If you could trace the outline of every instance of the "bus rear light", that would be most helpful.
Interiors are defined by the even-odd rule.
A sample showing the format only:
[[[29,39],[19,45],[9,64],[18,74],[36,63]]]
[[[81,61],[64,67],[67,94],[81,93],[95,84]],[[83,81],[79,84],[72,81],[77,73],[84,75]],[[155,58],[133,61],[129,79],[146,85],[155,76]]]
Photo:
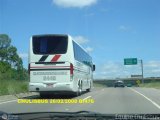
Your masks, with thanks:
[[[70,63],[70,81],[73,81],[73,69],[74,71],[73,65],[74,64]]]
[[[73,65],[74,64],[70,63],[70,75],[73,75],[73,69],[74,71]]]

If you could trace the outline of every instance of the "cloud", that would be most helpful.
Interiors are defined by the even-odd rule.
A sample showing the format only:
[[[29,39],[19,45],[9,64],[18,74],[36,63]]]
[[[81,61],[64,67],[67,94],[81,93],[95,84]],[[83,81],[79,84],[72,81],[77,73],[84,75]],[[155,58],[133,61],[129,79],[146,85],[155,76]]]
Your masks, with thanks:
[[[80,8],[81,8],[93,5],[97,3],[97,0],[53,0],[53,3],[57,5],[58,6],[66,8],[74,7],[77,8],[75,7]]]
[[[118,72],[121,68],[121,66],[119,64],[109,61],[104,64],[102,69],[104,70],[103,73],[115,73]],[[104,72],[104,71],[105,71],[106,72]]]
[[[125,32],[125,31],[129,31],[130,29],[130,27],[124,25],[120,25],[119,28],[119,30]]]
[[[29,58],[28,57],[28,53],[19,53],[19,56],[23,59]]]
[[[128,72],[123,64],[123,63],[111,61],[106,61],[105,63],[97,65],[97,71],[96,69],[97,75],[96,73],[94,77],[98,79],[111,79],[119,77],[123,78],[124,77],[130,77],[130,76],[129,72]]]
[[[144,64],[144,72],[147,74],[152,74],[152,77],[160,75],[160,61],[150,61]]]
[[[88,39],[82,36],[74,36],[72,37],[73,39],[74,40],[78,43],[82,45],[85,44],[86,44],[90,41]],[[85,50],[89,53],[91,53],[93,50],[93,48],[88,46],[88,47],[85,48]]]
[[[74,36],[73,39],[80,44],[85,44],[89,42],[90,41],[86,38],[82,36]]]
[[[122,64],[124,63],[119,62],[109,61],[104,62],[106,63],[98,64],[96,68],[97,68],[96,73],[94,76],[96,78],[101,78],[99,79],[104,78],[108,79],[111,78],[116,78],[118,77],[123,78],[130,77],[132,75],[141,75],[141,68],[139,64],[137,65],[130,65],[126,66]],[[148,62],[144,62],[144,77],[160,77],[160,61],[146,61]]]
[[[119,29],[124,31],[128,29],[126,26],[122,25],[118,27],[120,28]]]
[[[87,46],[86,51],[89,53],[93,51],[93,48],[89,47],[88,48]]]
[[[150,71],[152,72],[150,73],[159,73],[160,75],[160,69],[155,69]]]
[[[153,68],[160,68],[160,61],[151,61],[147,62],[144,66],[144,67]]]

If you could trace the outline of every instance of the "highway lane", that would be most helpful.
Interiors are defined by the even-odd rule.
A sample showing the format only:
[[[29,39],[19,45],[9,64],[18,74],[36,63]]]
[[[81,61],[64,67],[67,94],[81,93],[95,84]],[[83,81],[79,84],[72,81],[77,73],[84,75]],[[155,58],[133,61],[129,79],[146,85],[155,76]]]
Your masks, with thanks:
[[[149,88],[140,88],[136,87],[138,88],[134,88],[135,90],[141,93],[144,93],[142,94],[150,98],[158,104],[160,105],[160,89],[151,88],[147,89]]]
[[[11,113],[32,112],[42,112],[47,111],[54,112],[58,111],[63,112],[72,112],[84,110],[97,112],[101,113],[116,114],[121,114],[140,113],[144,114],[151,113],[160,113],[160,90],[158,90],[150,88],[126,88],[128,87],[122,88],[114,88],[110,87],[112,88],[94,88],[91,92],[83,94],[81,96],[73,98],[74,97],[63,96],[53,97],[49,97],[49,99],[81,99],[85,100],[90,99],[92,99],[96,102],[87,104],[86,103],[82,104],[48,104],[18,104],[16,100],[9,102],[5,101],[7,102],[0,103],[0,111],[8,112]],[[35,98],[37,99],[41,98],[36,96]]]

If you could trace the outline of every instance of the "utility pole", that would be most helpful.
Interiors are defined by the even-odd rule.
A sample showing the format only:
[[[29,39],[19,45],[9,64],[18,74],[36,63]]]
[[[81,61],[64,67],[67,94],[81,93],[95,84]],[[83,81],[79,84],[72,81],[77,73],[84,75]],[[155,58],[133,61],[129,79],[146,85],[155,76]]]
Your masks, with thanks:
[[[140,60],[141,64],[142,77],[142,84],[144,84],[144,80],[143,69],[143,60]]]

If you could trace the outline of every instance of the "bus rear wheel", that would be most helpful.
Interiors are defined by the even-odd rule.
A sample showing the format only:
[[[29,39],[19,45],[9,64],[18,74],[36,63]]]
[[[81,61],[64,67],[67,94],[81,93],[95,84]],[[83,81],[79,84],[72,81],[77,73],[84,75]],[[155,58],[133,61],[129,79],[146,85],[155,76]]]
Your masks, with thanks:
[[[75,96],[80,96],[82,93],[82,85],[79,85],[78,90],[79,91],[75,92]]]
[[[91,84],[90,82],[90,86],[87,90],[86,88],[86,91],[89,92],[91,91]]]

